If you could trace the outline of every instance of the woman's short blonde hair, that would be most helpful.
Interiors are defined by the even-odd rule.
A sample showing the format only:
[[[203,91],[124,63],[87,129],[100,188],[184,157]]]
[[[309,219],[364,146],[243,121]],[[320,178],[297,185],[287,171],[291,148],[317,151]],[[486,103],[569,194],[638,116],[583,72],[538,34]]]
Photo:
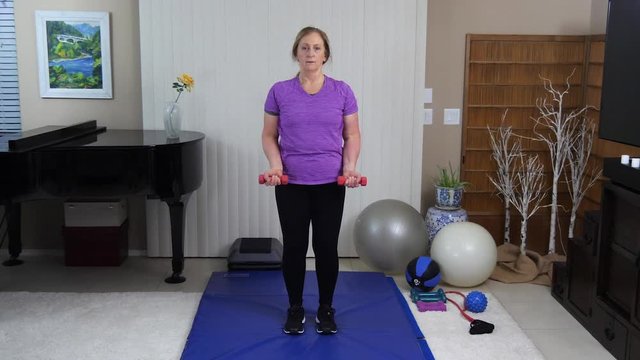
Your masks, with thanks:
[[[331,52],[328,37],[326,33],[320,29],[315,27],[308,26],[300,30],[297,35],[294,42],[292,49],[292,57],[294,60],[297,59],[297,52],[299,44],[302,38],[307,35],[314,32],[318,34],[322,39],[324,44],[325,56],[325,60],[323,64],[329,60]]]

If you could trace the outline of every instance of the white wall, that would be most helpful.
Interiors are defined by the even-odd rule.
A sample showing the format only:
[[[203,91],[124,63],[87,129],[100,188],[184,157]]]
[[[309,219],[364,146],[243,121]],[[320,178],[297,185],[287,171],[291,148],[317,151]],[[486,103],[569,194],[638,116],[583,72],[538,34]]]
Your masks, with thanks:
[[[608,12],[608,8],[609,0],[592,0],[591,13],[591,34],[606,34],[606,25]]]

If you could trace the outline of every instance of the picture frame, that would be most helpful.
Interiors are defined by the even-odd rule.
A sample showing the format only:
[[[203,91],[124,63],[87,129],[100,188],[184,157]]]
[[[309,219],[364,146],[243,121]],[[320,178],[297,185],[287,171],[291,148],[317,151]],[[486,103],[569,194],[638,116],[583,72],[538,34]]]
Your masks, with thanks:
[[[37,10],[35,15],[37,54],[39,73],[40,97],[45,98],[86,98],[109,99],[113,98],[110,45],[110,27],[109,12],[71,11],[45,11]]]

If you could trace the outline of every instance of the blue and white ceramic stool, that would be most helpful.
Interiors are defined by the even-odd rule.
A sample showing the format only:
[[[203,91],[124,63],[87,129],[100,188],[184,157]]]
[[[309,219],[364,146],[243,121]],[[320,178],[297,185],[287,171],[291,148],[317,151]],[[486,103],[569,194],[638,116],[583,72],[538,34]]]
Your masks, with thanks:
[[[440,209],[436,207],[430,207],[426,213],[425,220],[428,236],[427,253],[429,253],[432,243],[438,231],[448,224],[456,222],[463,222],[467,221],[467,211],[461,208],[450,210]]]

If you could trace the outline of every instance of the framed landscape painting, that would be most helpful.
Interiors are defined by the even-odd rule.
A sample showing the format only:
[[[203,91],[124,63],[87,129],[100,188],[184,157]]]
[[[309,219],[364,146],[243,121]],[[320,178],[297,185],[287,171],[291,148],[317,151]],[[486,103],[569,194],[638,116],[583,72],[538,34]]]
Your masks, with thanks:
[[[42,98],[112,98],[112,80],[110,57],[110,39],[109,12],[59,11],[36,11],[36,34],[38,58],[40,93]]]

